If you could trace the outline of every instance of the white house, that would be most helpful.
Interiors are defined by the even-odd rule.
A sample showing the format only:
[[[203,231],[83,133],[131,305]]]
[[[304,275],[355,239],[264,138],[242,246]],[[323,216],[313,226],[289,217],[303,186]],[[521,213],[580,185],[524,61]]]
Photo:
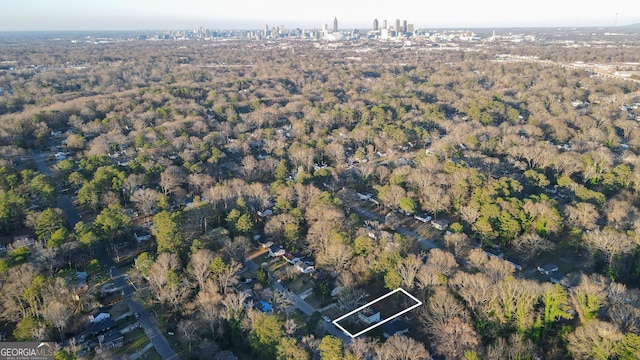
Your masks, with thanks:
[[[283,256],[284,259],[291,264],[294,265],[300,261],[301,259],[302,258],[298,256],[289,252],[285,252],[285,253]]]
[[[415,219],[424,223],[427,223],[432,220],[432,217],[426,214],[422,215],[414,215],[414,217]]]
[[[286,253],[285,249],[278,245],[271,245],[269,248],[269,257],[277,257],[282,256]]]
[[[100,322],[106,319],[110,318],[110,316],[109,312],[102,308],[100,308],[95,314],[91,315],[89,315],[89,320],[90,322],[95,324]]]
[[[151,236],[151,234],[145,232],[141,232],[139,235],[137,232],[134,232],[134,236],[136,241],[139,243],[143,242],[141,241],[146,241],[150,240]]]
[[[306,273],[310,273],[314,271],[315,269],[314,265],[312,263],[305,261],[298,261],[295,266],[298,270],[306,274]]]
[[[360,312],[358,314],[359,319],[367,324],[369,324],[376,323],[380,321],[380,312],[371,307],[367,307]]]

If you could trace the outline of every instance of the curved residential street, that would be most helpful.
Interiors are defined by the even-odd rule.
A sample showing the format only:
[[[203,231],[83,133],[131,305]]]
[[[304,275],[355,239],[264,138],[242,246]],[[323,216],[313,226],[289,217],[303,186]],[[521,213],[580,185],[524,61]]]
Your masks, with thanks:
[[[160,356],[164,360],[178,360],[179,358],[142,304],[136,301],[132,295],[135,290],[131,285],[127,283],[127,279],[119,273],[112,258],[108,254],[107,247],[102,243],[95,246],[94,253],[118,289],[124,293],[126,302],[131,312],[139,314],[138,320],[148,338],[153,345]],[[72,199],[68,196],[62,194],[60,187],[56,185],[58,206],[63,210],[72,228],[81,219],[73,206]],[[44,160],[40,152],[33,152],[32,157],[39,172],[50,176],[51,172]]]

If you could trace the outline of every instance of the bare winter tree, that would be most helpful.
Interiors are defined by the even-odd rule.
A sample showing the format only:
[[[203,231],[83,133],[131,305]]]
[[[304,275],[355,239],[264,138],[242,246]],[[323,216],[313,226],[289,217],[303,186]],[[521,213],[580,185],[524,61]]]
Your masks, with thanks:
[[[192,255],[187,271],[193,276],[196,281],[200,289],[203,289],[204,285],[211,273],[210,267],[211,263],[215,256],[211,250],[205,249],[201,249]]]
[[[146,216],[154,214],[153,213],[159,198],[159,194],[156,190],[148,188],[136,190],[130,197],[130,201],[136,204],[137,208]]]
[[[575,331],[567,335],[568,345],[568,350],[577,358],[583,358],[585,359],[592,358],[609,359],[614,353],[614,346],[623,339],[623,334],[613,324],[597,320],[593,320],[575,329]]]
[[[181,168],[174,166],[170,166],[162,172],[160,178],[160,185],[165,195],[171,194],[181,185],[186,181],[186,176]]]
[[[543,252],[553,250],[554,244],[550,240],[543,238],[537,234],[533,233],[528,233],[520,236],[512,241],[513,246],[518,252],[523,259],[528,260],[533,258]]]
[[[414,254],[410,254],[405,258],[400,261],[397,267],[398,273],[402,279],[402,286],[406,289],[413,289],[415,279],[422,262],[420,258]]]
[[[364,299],[366,295],[361,289],[353,288],[349,287],[345,287],[338,295],[338,306],[341,310],[346,312],[354,309],[364,304]]]
[[[383,343],[375,350],[380,360],[426,360],[430,359],[430,354],[425,348],[424,344],[404,335],[394,335]]]

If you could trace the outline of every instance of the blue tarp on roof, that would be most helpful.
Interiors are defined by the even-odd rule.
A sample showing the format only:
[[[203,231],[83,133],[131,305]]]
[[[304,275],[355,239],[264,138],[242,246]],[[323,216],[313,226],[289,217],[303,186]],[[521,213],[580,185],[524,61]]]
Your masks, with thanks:
[[[257,306],[259,310],[260,310],[268,314],[271,314],[273,311],[273,309],[270,304],[264,301],[260,301]]]

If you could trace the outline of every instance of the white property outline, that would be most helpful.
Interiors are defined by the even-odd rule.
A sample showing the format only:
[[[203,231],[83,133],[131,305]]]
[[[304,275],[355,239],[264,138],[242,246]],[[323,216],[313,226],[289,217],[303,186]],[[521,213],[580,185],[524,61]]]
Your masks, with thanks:
[[[422,302],[412,295],[403,289],[399,287],[399,288],[388,293],[338,318],[332,321],[333,324],[340,329],[346,334],[352,338],[356,338],[356,337],[377,327],[382,325],[387,322],[396,318],[405,313],[418,307],[422,305]],[[355,334],[352,334],[342,326],[338,324],[338,322],[351,315],[360,311],[365,308],[382,300],[398,292],[402,292],[416,302],[414,305],[390,317],[383,320]]]

